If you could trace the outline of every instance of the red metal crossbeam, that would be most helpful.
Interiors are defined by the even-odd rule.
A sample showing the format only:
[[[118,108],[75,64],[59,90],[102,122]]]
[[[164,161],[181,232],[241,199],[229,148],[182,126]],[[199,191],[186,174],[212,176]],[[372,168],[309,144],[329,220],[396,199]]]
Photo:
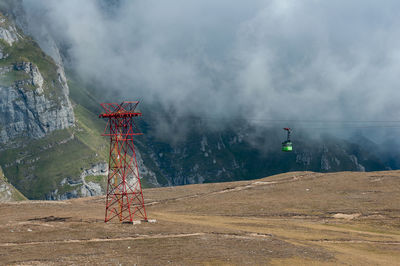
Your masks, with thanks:
[[[109,166],[109,170],[107,187],[105,223],[116,217],[122,222],[132,222],[135,217],[147,220],[139,172],[133,140],[133,136],[138,135],[143,135],[139,131],[133,119],[140,116],[142,112],[136,111],[138,101],[122,102],[121,104],[113,103],[102,103],[101,105],[105,112],[98,117],[107,119],[107,125],[102,136],[110,136]]]
[[[141,113],[139,112],[135,112],[136,107],[139,103],[139,101],[125,101],[120,104],[116,103],[101,103],[101,105],[104,109],[105,113],[100,114],[100,117],[114,116],[127,114],[126,115],[132,114],[130,115],[141,115]]]

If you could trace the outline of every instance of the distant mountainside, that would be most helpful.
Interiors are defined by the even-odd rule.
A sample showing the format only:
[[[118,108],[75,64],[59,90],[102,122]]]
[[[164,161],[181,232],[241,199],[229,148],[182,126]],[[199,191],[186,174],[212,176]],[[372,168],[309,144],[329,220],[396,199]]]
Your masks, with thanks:
[[[148,165],[152,164],[159,183],[163,185],[176,185],[196,183],[228,181],[259,178],[274,174],[292,171],[309,171],[324,172],[347,171],[373,171],[389,169],[388,163],[383,161],[374,151],[378,151],[377,144],[374,149],[363,148],[362,145],[328,136],[318,139],[313,139],[301,134],[293,137],[294,151],[290,153],[281,152],[281,142],[285,137],[283,133],[265,129],[264,135],[255,136],[251,134],[257,129],[248,126],[239,130],[227,129],[217,132],[208,132],[193,128],[187,137],[188,140],[176,145],[158,142],[145,134],[142,140],[138,140],[139,144],[143,159]]]
[[[0,164],[10,183],[30,199],[61,199],[104,194],[108,169],[107,160],[109,144],[107,138],[100,136],[106,124],[97,117],[101,110],[95,88],[89,88],[80,81],[72,70],[65,75],[62,63],[47,55],[31,37],[23,29],[23,22],[16,23],[15,19],[24,16],[15,1],[11,1],[15,4],[10,12],[0,2]],[[247,125],[233,126],[219,130],[211,130],[199,121],[187,124],[186,136],[177,141],[169,141],[168,133],[172,136],[174,132],[167,133],[166,139],[160,140],[152,133],[158,125],[157,115],[145,112],[151,107],[141,106],[144,110],[144,116],[139,125],[145,134],[137,138],[137,152],[140,174],[145,187],[163,186],[252,179],[289,171],[301,171],[305,170],[321,172],[344,171],[367,171],[384,170],[400,164],[395,154],[386,157],[379,153],[373,153],[380,149],[376,144],[370,143],[364,148],[361,139],[348,141],[327,137],[316,139],[298,135],[294,139],[294,153],[282,153],[279,149],[284,136],[281,131],[261,130]],[[53,46],[52,51],[58,54],[57,47]]]

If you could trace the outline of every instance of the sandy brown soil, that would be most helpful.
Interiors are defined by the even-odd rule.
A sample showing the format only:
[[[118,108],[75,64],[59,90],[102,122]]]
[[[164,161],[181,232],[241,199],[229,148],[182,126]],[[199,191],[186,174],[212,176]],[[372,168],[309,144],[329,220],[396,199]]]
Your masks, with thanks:
[[[99,264],[104,265],[252,265],[278,264],[296,265],[400,265],[400,170],[386,172],[360,173],[347,172],[324,174],[308,172],[287,173],[258,180],[228,183],[183,186],[170,188],[148,189],[144,191],[149,219],[156,219],[157,223],[143,223],[135,225],[112,223],[104,224],[104,197],[87,198],[56,202],[36,201],[0,204],[0,264],[39,265]]]

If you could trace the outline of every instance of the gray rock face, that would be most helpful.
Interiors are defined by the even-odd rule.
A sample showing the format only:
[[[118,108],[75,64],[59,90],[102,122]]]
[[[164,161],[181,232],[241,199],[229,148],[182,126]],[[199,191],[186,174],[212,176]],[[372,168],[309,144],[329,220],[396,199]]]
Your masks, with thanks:
[[[296,152],[296,163],[306,166],[308,166],[310,165],[313,158],[312,159],[312,154],[311,152],[307,150],[303,150],[302,152]]]
[[[11,185],[6,182],[1,167],[0,168],[0,202],[7,202],[12,200],[13,189]]]
[[[98,163],[100,164],[93,165],[93,167],[89,169],[84,171],[81,175],[82,187],[81,185],[80,193],[82,197],[84,197],[100,195],[104,194],[104,192],[101,187],[100,184],[93,182],[86,182],[85,178],[88,176],[107,176],[108,174],[108,165],[105,163]]]
[[[60,182],[60,187],[66,185],[75,188],[65,193],[60,193],[58,189],[51,192],[47,199],[54,200],[63,200],[72,198],[83,197],[88,197],[93,196],[104,195],[106,192],[99,183],[91,181],[87,181],[87,177],[96,176],[108,176],[108,163],[99,163],[92,165],[92,167],[83,171],[80,176],[79,180],[73,180],[65,178]],[[137,150],[137,156],[138,166],[140,174],[140,178],[146,177],[148,180],[148,182],[155,186],[159,186],[156,178],[155,173],[148,169],[144,164],[139,152]],[[137,173],[134,173],[134,175],[128,176],[128,181],[129,185],[133,188],[138,188],[137,183],[138,181],[136,177]]]
[[[73,126],[75,121],[72,105],[68,97],[69,90],[62,66],[54,64],[54,69],[56,69],[58,76],[58,81],[45,80],[39,68],[33,62],[21,61],[9,66],[0,67],[0,144],[11,143],[13,139],[24,136],[34,138],[40,138],[55,130],[64,129]],[[14,26],[3,17],[0,16],[0,39],[11,45],[23,38]],[[49,90],[47,84],[51,84],[57,90],[57,93],[44,93]],[[2,53],[0,57],[5,57]]]
[[[74,117],[72,107],[68,98],[61,99],[60,103],[56,103],[46,98],[41,87],[39,85],[35,91],[26,91],[18,87],[0,87],[0,143],[3,144],[19,136],[26,136],[34,138],[40,138],[53,131],[59,129],[63,129],[74,125]],[[33,78],[39,84],[42,82],[40,77]]]
[[[365,167],[363,165],[359,164],[357,157],[354,155],[350,155],[350,158],[353,163],[354,163],[357,168],[357,171],[364,172],[365,172]]]
[[[92,167],[83,171],[80,175],[80,179],[75,179],[65,178],[60,182],[59,187],[67,186],[73,188],[66,192],[62,193],[57,189],[51,192],[46,198],[50,200],[64,200],[72,198],[83,197],[88,197],[93,196],[104,195],[106,192],[103,186],[98,182],[88,181],[88,177],[99,176],[108,176],[108,163],[98,163],[91,166]],[[155,173],[148,169],[144,164],[140,154],[138,150],[136,150],[137,159],[140,176],[141,180],[144,176],[149,183],[155,186],[160,186],[157,180]],[[127,177],[129,185],[133,188],[138,189],[137,182],[137,171],[134,174]]]
[[[61,181],[60,185],[61,187],[66,185],[75,188],[64,193],[60,193],[58,189],[51,192],[47,199],[52,200],[64,200],[72,198],[94,196],[106,194],[105,193],[100,184],[92,181],[87,182],[85,178],[92,176],[108,176],[108,164],[104,163],[98,163],[91,166],[92,167],[83,171],[80,176],[79,180],[73,180],[66,178]]]
[[[39,94],[43,92],[43,84],[44,80],[40,72],[39,71],[38,67],[30,62],[20,62],[22,63],[18,63],[14,64],[14,71],[23,71],[28,74],[31,78],[27,81],[27,83],[36,87],[39,92]],[[21,81],[19,83],[21,84],[25,81]]]
[[[15,26],[9,23],[8,22],[6,18],[2,17],[0,17],[0,38],[11,46],[15,42],[22,38],[22,37],[18,32]]]
[[[327,156],[325,155],[327,154],[323,154],[321,158],[321,170],[325,171],[329,171],[331,169],[331,165],[330,164]]]
[[[0,202],[7,202],[12,200],[12,189],[9,184],[8,184],[4,182],[0,181]]]
[[[324,147],[323,150],[323,152],[321,158],[320,166],[321,170],[325,171],[329,171],[332,168],[329,161],[329,156],[328,152],[329,152],[328,148]]]
[[[140,152],[137,148],[135,149],[137,162],[139,171],[139,175],[140,179],[145,178],[146,178],[148,182],[154,186],[158,187],[160,185],[157,180],[156,174],[150,169],[145,165]]]

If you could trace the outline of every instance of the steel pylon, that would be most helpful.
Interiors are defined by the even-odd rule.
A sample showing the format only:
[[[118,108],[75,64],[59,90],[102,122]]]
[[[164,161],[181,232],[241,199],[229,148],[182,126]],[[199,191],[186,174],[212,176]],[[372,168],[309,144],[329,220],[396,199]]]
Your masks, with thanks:
[[[147,216],[145,208],[138,167],[133,139],[134,136],[141,135],[135,123],[134,119],[143,114],[136,109],[139,101],[125,101],[120,104],[114,103],[100,103],[104,111],[99,117],[107,120],[107,125],[102,136],[108,136],[110,139],[109,162],[109,167],[106,200],[105,223],[117,217],[120,222],[133,222],[133,218],[139,218],[147,221]]]

